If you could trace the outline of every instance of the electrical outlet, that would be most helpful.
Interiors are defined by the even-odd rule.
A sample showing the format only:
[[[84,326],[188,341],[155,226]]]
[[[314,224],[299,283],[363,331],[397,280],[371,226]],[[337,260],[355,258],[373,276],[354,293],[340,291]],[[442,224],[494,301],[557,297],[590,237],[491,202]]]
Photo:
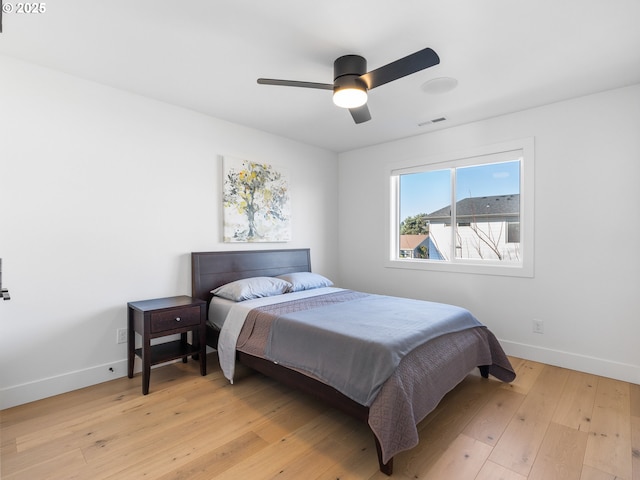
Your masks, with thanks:
[[[544,320],[534,319],[533,322],[533,333],[543,334],[544,332]]]
[[[126,328],[121,328],[117,329],[117,342],[118,344],[127,343],[128,336],[128,332]]]

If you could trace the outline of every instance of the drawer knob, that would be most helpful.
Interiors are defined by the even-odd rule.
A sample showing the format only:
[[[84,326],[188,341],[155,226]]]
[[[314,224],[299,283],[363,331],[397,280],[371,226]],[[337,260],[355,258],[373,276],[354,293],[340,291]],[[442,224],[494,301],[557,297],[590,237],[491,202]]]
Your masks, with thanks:
[[[180,323],[181,319],[180,317],[176,317],[176,319],[175,319],[178,323],[179,321]]]

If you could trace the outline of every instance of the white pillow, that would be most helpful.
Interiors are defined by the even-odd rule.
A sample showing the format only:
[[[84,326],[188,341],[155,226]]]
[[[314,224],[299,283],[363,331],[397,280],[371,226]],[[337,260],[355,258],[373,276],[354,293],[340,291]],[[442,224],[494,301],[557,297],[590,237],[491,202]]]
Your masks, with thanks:
[[[292,286],[288,292],[293,292],[324,287],[329,287],[333,285],[333,282],[324,276],[310,272],[295,272],[293,273],[279,275],[277,278],[288,281]]]
[[[274,277],[252,277],[235,281],[221,286],[211,291],[213,295],[237,302],[255,298],[272,296],[282,294],[288,292],[292,288],[292,284],[282,279]]]

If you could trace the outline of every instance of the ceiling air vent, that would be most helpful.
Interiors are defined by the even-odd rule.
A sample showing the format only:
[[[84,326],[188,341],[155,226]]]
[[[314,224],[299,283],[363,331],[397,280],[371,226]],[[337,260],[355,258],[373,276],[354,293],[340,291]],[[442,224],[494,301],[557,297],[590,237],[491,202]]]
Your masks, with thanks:
[[[446,121],[446,117],[440,117],[419,123],[418,122],[418,126],[423,126],[440,123],[441,122]]]

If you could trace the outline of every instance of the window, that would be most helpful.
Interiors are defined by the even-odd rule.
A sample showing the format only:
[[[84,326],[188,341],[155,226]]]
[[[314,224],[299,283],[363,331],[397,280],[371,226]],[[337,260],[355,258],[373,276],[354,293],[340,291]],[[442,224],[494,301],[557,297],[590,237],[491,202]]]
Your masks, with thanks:
[[[463,154],[440,157],[410,164],[395,164],[390,170],[390,187],[391,210],[389,267],[416,268],[523,276],[533,276],[533,139],[528,139],[477,149]],[[407,248],[419,238],[421,250]]]

